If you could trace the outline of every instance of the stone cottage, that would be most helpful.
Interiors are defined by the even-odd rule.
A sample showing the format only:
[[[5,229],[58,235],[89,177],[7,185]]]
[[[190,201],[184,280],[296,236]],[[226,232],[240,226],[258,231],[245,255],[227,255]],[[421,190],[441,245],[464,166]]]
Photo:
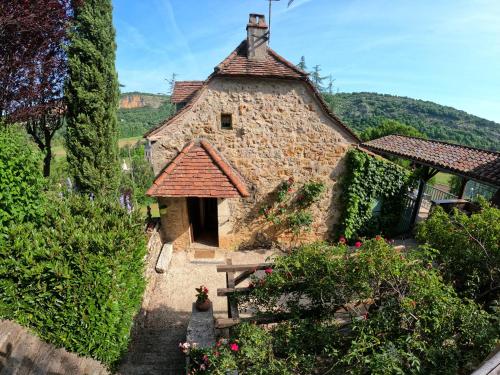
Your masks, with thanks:
[[[285,229],[279,229],[262,215],[262,208],[272,202],[276,190],[283,181],[293,178],[296,186],[309,181],[322,182],[326,188],[319,201],[311,207],[314,219],[310,230],[300,235],[303,240],[325,239],[339,218],[341,198],[338,182],[343,172],[343,159],[347,150],[360,140],[332,113],[308,78],[308,74],[286,60],[268,47],[268,28],[263,15],[251,14],[246,28],[248,36],[228,57],[215,67],[214,72],[204,81],[176,82],[172,98],[177,107],[175,115],[145,135],[150,146],[148,154],[157,177],[147,194],[158,199],[164,240],[173,242],[174,250],[179,251],[200,244],[228,249],[235,249],[259,244],[263,241],[290,241],[292,235]]]

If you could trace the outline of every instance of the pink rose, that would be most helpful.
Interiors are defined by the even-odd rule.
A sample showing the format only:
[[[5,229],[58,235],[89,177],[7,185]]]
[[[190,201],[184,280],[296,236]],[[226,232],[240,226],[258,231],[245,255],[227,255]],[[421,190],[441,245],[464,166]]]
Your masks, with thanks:
[[[339,241],[339,243],[344,244],[347,242],[345,237],[344,236],[340,236]]]
[[[237,343],[231,343],[230,346],[230,350],[236,352],[239,350],[239,347]]]
[[[354,246],[357,248],[360,248],[362,245],[363,244],[359,241],[357,241]]]
[[[265,271],[266,274],[272,274],[273,270],[272,268],[266,268]]]

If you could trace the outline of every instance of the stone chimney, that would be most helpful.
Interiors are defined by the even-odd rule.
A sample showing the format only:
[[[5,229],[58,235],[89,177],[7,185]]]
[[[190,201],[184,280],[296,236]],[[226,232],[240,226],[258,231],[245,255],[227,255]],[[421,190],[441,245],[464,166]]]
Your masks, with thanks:
[[[247,30],[247,55],[250,60],[263,60],[267,57],[268,35],[268,26],[265,20],[265,16],[261,14],[250,14],[249,19],[246,30]]]

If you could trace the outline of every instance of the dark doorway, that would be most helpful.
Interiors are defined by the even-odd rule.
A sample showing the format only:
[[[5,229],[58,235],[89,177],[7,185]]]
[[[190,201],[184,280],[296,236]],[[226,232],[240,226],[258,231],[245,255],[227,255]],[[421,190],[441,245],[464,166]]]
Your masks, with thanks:
[[[201,244],[209,246],[218,246],[218,223],[217,198],[205,198],[187,197],[188,213],[191,227],[192,241]]]

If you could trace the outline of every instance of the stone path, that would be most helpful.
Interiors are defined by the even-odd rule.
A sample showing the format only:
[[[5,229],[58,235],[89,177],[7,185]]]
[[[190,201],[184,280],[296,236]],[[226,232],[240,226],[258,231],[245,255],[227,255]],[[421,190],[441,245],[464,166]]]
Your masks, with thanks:
[[[213,303],[214,315],[227,317],[226,298],[216,297],[216,288],[225,287],[225,273],[216,273],[216,264],[203,260],[196,260],[191,252],[178,252],[174,253],[168,273],[162,274],[154,273],[154,263],[158,256],[157,250],[150,254],[148,261],[148,276],[149,280],[141,312],[137,318],[133,332],[131,346],[119,370],[119,374],[128,375],[149,374],[176,375],[183,374],[185,362],[185,358],[178,348],[178,344],[185,341],[187,327],[192,307],[192,303],[195,299],[195,288],[205,284],[209,290],[209,296]],[[217,253],[215,258],[222,259],[229,256],[233,259],[233,264],[254,263],[262,262],[273,253],[269,251],[251,251],[249,252]]]
[[[30,374],[37,375],[47,374],[52,375],[64,375],[69,374],[76,375],[91,374],[93,375],[108,374],[108,372],[102,364],[92,359],[78,356],[63,349],[57,349],[54,346],[43,341],[23,327],[18,324],[11,321],[0,320],[0,375],[26,375]]]

